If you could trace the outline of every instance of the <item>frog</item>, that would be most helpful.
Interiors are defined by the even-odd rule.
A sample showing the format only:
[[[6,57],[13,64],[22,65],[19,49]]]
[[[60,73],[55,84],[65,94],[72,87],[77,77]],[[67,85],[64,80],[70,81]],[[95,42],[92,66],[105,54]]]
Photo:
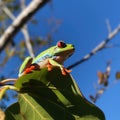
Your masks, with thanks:
[[[64,65],[63,65],[65,60],[67,59],[74,53],[75,49],[74,45],[72,44],[66,44],[64,41],[60,40],[62,41],[58,41],[56,45],[51,47],[37,55],[35,58],[29,57],[31,56],[26,57],[26,58],[23,62],[19,70],[19,74],[18,75],[19,77],[23,75],[31,73],[32,71],[39,70],[43,68],[47,67],[48,71],[50,71],[54,68],[52,67],[59,67],[61,71],[62,75],[66,75],[66,74],[71,72],[72,71],[64,67]]]

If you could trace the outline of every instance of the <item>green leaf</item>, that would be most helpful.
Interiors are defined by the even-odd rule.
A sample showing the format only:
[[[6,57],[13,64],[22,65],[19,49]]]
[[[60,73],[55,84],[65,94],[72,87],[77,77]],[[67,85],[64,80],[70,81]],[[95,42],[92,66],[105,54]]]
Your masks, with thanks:
[[[15,103],[7,109],[6,108],[5,115],[6,113],[5,120],[24,120],[22,117],[22,115],[20,111],[20,106],[18,102],[16,103]]]
[[[5,93],[9,88],[8,86],[1,88],[0,91],[0,101]]]
[[[1,100],[6,91],[10,89],[13,90],[18,91],[18,89],[14,86],[10,85],[6,85],[1,88],[0,89],[0,100]]]
[[[21,117],[16,118],[14,119],[16,120],[27,120],[25,119],[32,120],[45,120],[43,119],[50,120],[105,120],[105,118],[103,112],[97,107],[96,106],[85,99],[71,75],[67,74],[66,76],[62,75],[60,70],[59,68],[55,68],[51,71],[50,72],[45,68],[46,69],[42,69],[39,71],[34,71],[34,72],[20,77],[15,84],[15,88],[16,86],[20,91],[17,105],[19,105],[19,107],[13,105],[6,110],[6,115],[8,115],[8,111],[13,114],[10,115],[14,117],[16,116],[16,110],[15,113],[13,109],[19,109],[17,115]],[[6,120],[8,120],[7,117]],[[11,119],[11,120],[15,120],[13,119]]]

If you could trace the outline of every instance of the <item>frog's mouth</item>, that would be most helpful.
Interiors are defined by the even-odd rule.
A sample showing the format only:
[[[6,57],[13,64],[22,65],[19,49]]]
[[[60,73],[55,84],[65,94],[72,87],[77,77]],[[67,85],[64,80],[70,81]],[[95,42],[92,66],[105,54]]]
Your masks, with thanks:
[[[59,63],[62,64],[63,64],[65,60],[71,56],[73,55],[71,54],[73,54],[75,49],[71,49],[63,52],[59,52],[61,53],[56,54],[54,60]]]

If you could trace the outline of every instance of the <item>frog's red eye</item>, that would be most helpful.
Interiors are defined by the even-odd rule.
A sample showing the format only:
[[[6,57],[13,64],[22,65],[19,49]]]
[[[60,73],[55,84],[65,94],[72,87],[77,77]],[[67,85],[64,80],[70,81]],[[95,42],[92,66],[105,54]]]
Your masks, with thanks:
[[[57,44],[57,46],[60,48],[62,48],[66,47],[66,43],[62,42],[64,41],[59,41]]]

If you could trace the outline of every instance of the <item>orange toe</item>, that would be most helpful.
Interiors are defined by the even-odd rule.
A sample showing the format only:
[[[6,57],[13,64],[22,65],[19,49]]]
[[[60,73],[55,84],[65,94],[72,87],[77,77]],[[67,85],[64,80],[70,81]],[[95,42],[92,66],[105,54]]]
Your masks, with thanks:
[[[65,68],[63,68],[62,73],[64,75],[68,75],[66,74],[71,72],[72,71]]]
[[[49,62],[47,65],[48,71],[51,71],[52,70],[52,66]]]
[[[31,72],[35,69],[35,66],[31,65],[33,66],[29,66],[31,67],[25,69],[24,74],[27,74]]]

